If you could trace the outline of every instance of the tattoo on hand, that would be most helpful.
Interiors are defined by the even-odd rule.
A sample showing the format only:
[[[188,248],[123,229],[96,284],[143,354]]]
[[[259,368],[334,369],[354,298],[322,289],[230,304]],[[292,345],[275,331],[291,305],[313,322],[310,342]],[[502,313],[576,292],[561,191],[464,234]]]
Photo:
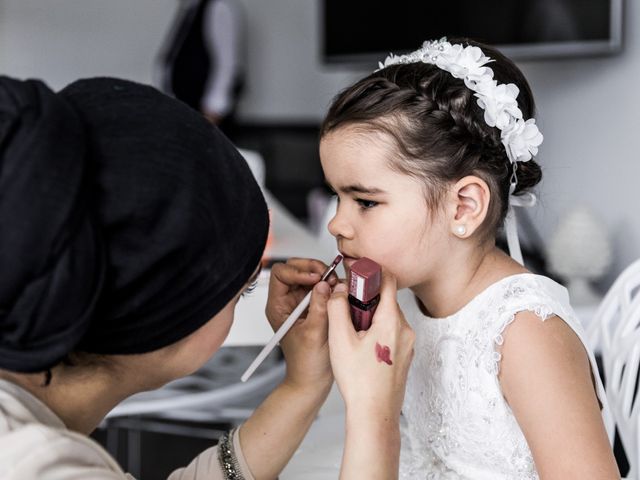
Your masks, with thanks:
[[[393,364],[390,357],[391,353],[390,348],[387,346],[382,346],[378,343],[376,341],[376,357],[379,363],[380,362],[384,362],[389,365]]]

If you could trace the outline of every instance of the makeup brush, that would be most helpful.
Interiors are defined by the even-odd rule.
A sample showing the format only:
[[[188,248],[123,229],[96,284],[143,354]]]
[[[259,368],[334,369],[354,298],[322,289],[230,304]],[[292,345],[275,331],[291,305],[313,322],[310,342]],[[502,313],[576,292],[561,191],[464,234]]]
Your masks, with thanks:
[[[300,316],[309,306],[312,292],[310,290],[303,299],[288,317],[261,351],[244,373],[241,378],[241,382],[246,382],[268,355],[275,347],[284,336],[295,323]],[[332,272],[333,272],[343,259],[342,255],[338,255],[333,262],[324,272],[321,277],[320,281],[326,280]]]

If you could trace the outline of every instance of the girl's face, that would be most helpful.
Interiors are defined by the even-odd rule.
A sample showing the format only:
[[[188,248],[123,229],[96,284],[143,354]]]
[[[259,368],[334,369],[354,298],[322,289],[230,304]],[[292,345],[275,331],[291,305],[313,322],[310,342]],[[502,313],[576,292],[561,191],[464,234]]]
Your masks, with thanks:
[[[349,127],[343,127],[324,136],[320,143],[320,157],[326,181],[338,196],[337,212],[328,225],[329,232],[336,238],[339,250],[345,257],[344,263],[347,268],[357,259],[366,256],[379,263],[397,278],[399,288],[412,287],[428,281],[435,262],[444,254],[448,233],[442,213],[430,211],[426,203],[423,184],[411,176],[397,172],[390,167],[390,160],[395,153],[395,148],[390,138],[384,134],[372,131],[366,132]]]

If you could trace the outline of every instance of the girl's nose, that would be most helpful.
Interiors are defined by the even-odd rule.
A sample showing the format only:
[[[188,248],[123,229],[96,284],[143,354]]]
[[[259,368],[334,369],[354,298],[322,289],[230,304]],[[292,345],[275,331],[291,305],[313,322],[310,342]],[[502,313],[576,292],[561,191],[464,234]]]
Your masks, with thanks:
[[[331,234],[332,235],[337,238],[340,237],[344,238],[349,239],[353,238],[354,231],[340,207],[339,203],[335,214],[328,224],[328,229]]]

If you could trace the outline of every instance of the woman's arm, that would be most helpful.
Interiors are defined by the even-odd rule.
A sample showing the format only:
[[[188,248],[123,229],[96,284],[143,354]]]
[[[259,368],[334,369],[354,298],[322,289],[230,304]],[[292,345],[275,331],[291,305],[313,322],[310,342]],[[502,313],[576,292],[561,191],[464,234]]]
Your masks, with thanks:
[[[330,390],[331,382],[323,388],[305,389],[298,388],[284,382],[276,388],[244,424],[239,428],[240,442],[245,459],[252,473],[256,480],[267,479],[275,479],[286,465],[302,441]]]
[[[253,476],[258,480],[276,478],[299,446],[330,391],[333,382],[327,339],[327,303],[330,293],[330,284],[338,283],[335,275],[327,282],[316,283],[327,265],[317,260],[293,259],[285,264],[275,264],[272,269],[266,313],[274,331],[280,326],[315,283],[307,315],[298,320],[280,343],[287,365],[287,372],[283,383],[277,387],[241,427],[238,433],[243,454]]]
[[[347,412],[345,434],[345,445],[340,477],[343,480],[355,480],[361,478],[387,480],[398,478],[400,447],[399,415],[391,409],[379,407],[377,410],[372,408],[364,409],[352,409]]]
[[[619,474],[602,419],[592,378],[590,363],[583,344],[570,327],[561,319],[555,316],[543,321],[531,312],[521,312],[508,328],[502,351],[500,381],[504,395],[526,437],[541,479],[620,479]]]
[[[397,290],[394,278],[384,273],[380,301],[369,330],[356,332],[352,324],[348,304],[346,287],[342,285],[336,287],[328,305],[330,356],[334,374],[346,406],[346,429],[345,446],[340,477],[344,480],[369,479],[391,480],[398,477],[400,446],[399,421],[409,366],[412,358],[415,335],[405,320],[396,300]]]

